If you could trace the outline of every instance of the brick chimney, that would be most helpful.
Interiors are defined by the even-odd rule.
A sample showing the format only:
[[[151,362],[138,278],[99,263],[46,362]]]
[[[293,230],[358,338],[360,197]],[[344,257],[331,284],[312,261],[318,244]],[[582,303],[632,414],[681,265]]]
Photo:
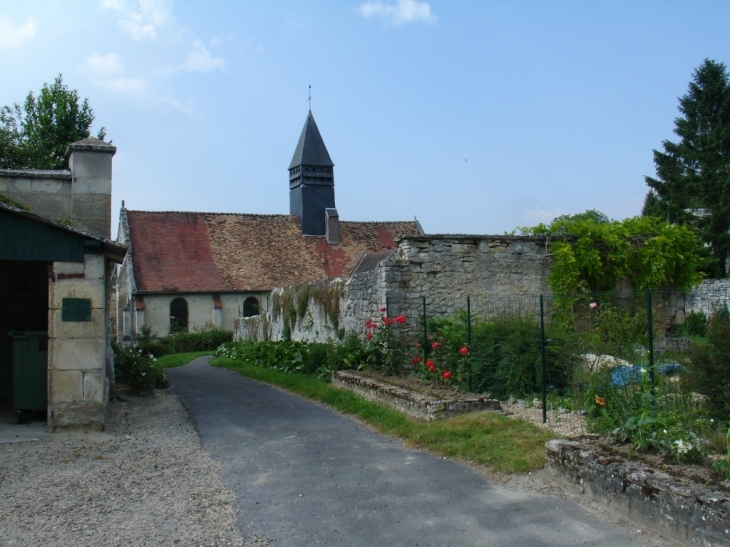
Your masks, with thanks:
[[[325,234],[327,243],[332,244],[338,244],[340,241],[339,216],[335,208],[325,208]]]

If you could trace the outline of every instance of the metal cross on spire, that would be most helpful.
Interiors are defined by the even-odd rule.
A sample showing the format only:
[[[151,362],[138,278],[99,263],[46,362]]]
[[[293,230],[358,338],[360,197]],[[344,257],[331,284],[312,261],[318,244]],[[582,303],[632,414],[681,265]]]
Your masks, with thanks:
[[[311,83],[309,86],[309,97],[308,95],[309,109],[311,113],[311,98],[312,100],[311,91]]]

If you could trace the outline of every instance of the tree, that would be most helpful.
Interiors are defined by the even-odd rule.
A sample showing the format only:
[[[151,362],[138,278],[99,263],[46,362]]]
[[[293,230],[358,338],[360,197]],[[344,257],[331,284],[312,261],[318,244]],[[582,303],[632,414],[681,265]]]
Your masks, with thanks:
[[[65,150],[69,144],[90,136],[89,128],[94,120],[94,115],[87,98],[80,101],[77,91],[68,89],[63,83],[60,73],[51,85],[45,84],[36,98],[32,91],[27,96],[23,105],[16,103],[11,107],[5,106],[0,111],[0,168],[23,169],[29,168],[46,169],[60,169],[66,167]],[[103,126],[96,137],[103,140],[106,135]]]
[[[643,214],[661,217],[669,222],[691,226],[697,233],[703,246],[703,259],[702,270],[711,277],[726,277],[725,263],[730,248],[730,76],[724,64],[707,59],[694,72],[687,94],[679,99],[680,116],[675,119],[675,132],[680,138],[679,142],[663,141],[664,152],[654,150],[654,160],[657,178],[645,177],[650,190],[644,203]]]

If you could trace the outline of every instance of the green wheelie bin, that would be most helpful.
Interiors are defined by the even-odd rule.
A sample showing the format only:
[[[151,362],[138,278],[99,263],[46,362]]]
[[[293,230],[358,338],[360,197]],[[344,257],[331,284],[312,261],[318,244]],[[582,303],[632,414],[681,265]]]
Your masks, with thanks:
[[[14,408],[20,424],[27,421],[29,412],[42,411],[47,409],[47,372],[48,350],[48,336],[46,331],[26,331],[14,330],[8,332],[8,336],[13,337],[13,392]]]

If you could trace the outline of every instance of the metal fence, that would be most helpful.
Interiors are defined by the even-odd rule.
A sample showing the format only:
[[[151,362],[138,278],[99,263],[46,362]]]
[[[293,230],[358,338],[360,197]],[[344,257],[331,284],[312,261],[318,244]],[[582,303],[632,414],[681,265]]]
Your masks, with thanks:
[[[480,297],[463,296],[454,298],[449,304],[456,312],[447,317],[430,314],[428,297],[423,298],[417,333],[423,358],[450,372],[450,381],[465,390],[476,393],[489,393],[502,401],[507,410],[519,415],[540,413],[542,422],[568,435],[578,435],[588,430],[604,432],[651,407],[653,413],[682,416],[684,420],[727,421],[730,417],[730,314],[727,309],[730,293],[714,294],[709,314],[694,310],[692,299],[677,290],[625,291],[572,295],[523,295]]]

